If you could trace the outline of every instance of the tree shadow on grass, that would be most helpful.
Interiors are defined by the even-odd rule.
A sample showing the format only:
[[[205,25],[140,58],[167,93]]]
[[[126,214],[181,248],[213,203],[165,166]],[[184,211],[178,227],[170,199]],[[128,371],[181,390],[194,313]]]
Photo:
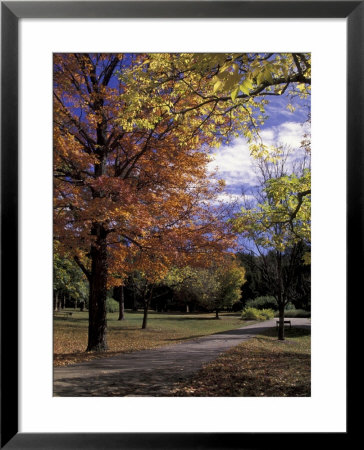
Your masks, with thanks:
[[[290,328],[289,327],[285,328],[285,338],[289,339],[290,338],[307,336],[311,335],[311,326],[309,325],[294,325]],[[262,334],[264,335],[273,337],[277,337],[279,331],[275,328],[272,329],[267,330]]]
[[[164,319],[170,321],[187,321],[185,322],[192,321],[212,321],[216,320],[215,317],[201,317],[175,316],[170,316],[163,318],[164,317],[159,317],[154,320],[161,320],[163,321]],[[152,316],[150,319],[153,320]]]
[[[59,379],[54,387],[54,395],[65,397],[83,397],[96,396],[100,397],[123,396],[167,396],[172,386],[184,379],[183,376],[177,373],[171,373],[170,368],[162,369],[157,372],[151,372],[147,370],[139,371],[132,376],[127,376],[118,372],[96,376],[89,376],[67,379]]]
[[[194,335],[190,336],[178,338],[175,338],[165,339],[166,342],[186,341],[190,340],[197,339],[204,337],[206,337],[206,335]]]
[[[252,335],[262,334],[274,337],[278,335],[278,331],[276,327],[269,325],[266,326],[262,325],[254,327],[250,325],[248,329],[244,327],[226,331],[216,332],[215,335],[237,336]],[[293,325],[292,328],[285,328],[285,337],[295,337],[310,335],[311,331],[310,325]]]

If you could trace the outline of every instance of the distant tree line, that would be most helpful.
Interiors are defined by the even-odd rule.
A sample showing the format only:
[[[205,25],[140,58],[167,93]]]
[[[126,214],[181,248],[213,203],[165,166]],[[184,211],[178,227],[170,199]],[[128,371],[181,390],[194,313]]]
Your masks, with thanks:
[[[283,284],[287,291],[289,303],[293,304],[296,309],[302,309],[310,311],[311,307],[311,265],[305,261],[305,256],[309,251],[309,246],[301,242],[292,247],[286,249],[282,256]],[[247,302],[263,296],[275,296],[275,287],[278,283],[273,279],[276,277],[275,264],[277,254],[274,250],[270,250],[265,256],[255,255],[251,253],[239,253],[238,257],[246,271],[246,282],[242,288],[242,294],[241,301],[235,307],[240,309],[244,308]]]

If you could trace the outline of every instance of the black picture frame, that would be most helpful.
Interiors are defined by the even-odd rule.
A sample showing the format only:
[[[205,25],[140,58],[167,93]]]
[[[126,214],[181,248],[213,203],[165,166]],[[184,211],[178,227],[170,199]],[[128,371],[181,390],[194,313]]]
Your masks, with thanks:
[[[263,448],[272,446],[303,448],[313,442],[327,444],[328,434],[316,432],[314,437],[309,433],[288,435],[283,433],[188,433],[132,433],[18,433],[18,324],[7,319],[17,317],[18,257],[18,62],[18,20],[24,18],[246,18],[346,18],[347,22],[347,176],[347,307],[350,300],[359,289],[364,267],[363,260],[363,215],[364,191],[363,187],[364,99],[364,1],[166,1],[76,1],[68,2],[26,1],[1,2],[1,311],[1,448],[19,449],[187,449]],[[346,433],[330,433],[336,444],[345,445],[352,433],[349,407]]]

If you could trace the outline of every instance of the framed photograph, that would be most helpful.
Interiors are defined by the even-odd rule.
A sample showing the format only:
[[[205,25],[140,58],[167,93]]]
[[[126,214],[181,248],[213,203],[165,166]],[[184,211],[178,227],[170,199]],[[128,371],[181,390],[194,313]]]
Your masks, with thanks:
[[[307,446],[314,432],[316,442],[329,436],[346,443],[349,438],[347,376],[347,301],[358,291],[362,272],[363,184],[363,1],[137,1],[1,2],[1,372],[1,448],[178,448],[262,448],[270,444],[289,446],[291,438],[299,439],[299,446]],[[82,382],[74,376],[67,380],[66,364],[83,361],[72,340],[78,339],[75,316],[86,324],[89,310],[88,350],[100,350],[107,343],[85,282],[76,276],[79,289],[75,295],[67,294],[53,271],[53,238],[60,246],[59,274],[72,271],[65,263],[63,241],[75,251],[71,258],[99,298],[105,294],[110,310],[119,302],[119,317],[124,314],[122,300],[133,301],[127,287],[133,285],[144,305],[144,329],[152,299],[156,313],[167,305],[156,302],[152,291],[162,278],[153,278],[158,267],[167,281],[163,263],[182,259],[176,248],[183,248],[184,267],[194,267],[186,255],[196,239],[212,261],[217,245],[208,247],[208,242],[220,229],[216,223],[203,236],[191,237],[192,222],[207,225],[207,209],[193,209],[185,239],[181,228],[170,229],[182,212],[173,205],[192,202],[187,186],[214,204],[213,198],[191,158],[202,164],[204,156],[196,151],[187,135],[192,126],[207,126],[198,145],[215,146],[213,127],[221,127],[220,141],[227,150],[233,126],[249,138],[258,120],[264,127],[265,113],[282,117],[260,133],[272,147],[284,133],[288,146],[277,147],[279,160],[292,142],[296,146],[298,118],[287,115],[297,99],[307,106],[309,126],[305,128],[303,148],[312,144],[312,287],[310,297],[312,312],[311,384],[302,394],[252,393],[230,397],[229,390],[219,395],[157,395],[120,393],[111,376],[100,392],[100,375],[88,378],[87,394],[82,394]],[[306,165],[296,177],[282,172],[278,182],[303,183],[288,215],[278,223],[303,243],[306,220],[311,225],[311,203],[308,220],[302,215],[309,194]],[[239,128],[236,104],[262,89],[267,96],[279,96],[295,81],[302,84],[291,96],[292,102],[266,105],[258,100],[245,108],[246,120]],[[113,260],[113,283],[105,278],[102,290],[91,274],[102,247],[103,232],[118,238],[107,242],[110,249],[105,267]],[[164,210],[152,210],[157,189],[150,184],[157,166],[162,167],[160,175],[174,183],[164,190]],[[123,212],[108,206],[116,195],[133,198],[133,179],[139,196],[137,210],[131,199]],[[196,97],[204,104],[212,97],[217,105],[189,118],[187,129],[183,120],[193,108]],[[71,331],[58,355],[54,352],[53,320],[61,334],[68,325]],[[177,144],[179,161],[194,174],[190,181],[169,163]],[[212,273],[199,271],[194,288],[200,298],[199,283],[213,289]],[[233,306],[212,304],[208,300],[199,306],[214,315]],[[121,181],[107,180],[108,166],[131,177]],[[97,159],[106,140],[110,150],[102,167]],[[149,144],[152,154],[142,167],[135,165]],[[157,74],[167,88],[156,90],[149,73]],[[284,340],[284,312],[277,321],[278,338]],[[172,291],[180,271],[162,285]],[[149,230],[135,231],[150,213]],[[128,135],[124,137],[109,129],[111,121]],[[180,342],[194,335],[169,335],[170,340]],[[282,254],[285,236],[277,240],[276,254]],[[195,70],[180,69],[181,55],[185,65],[193,61]],[[264,156],[265,145],[247,150]],[[89,197],[98,208],[84,209]],[[216,197],[227,202],[225,193],[216,189]],[[138,343],[136,350],[150,349],[150,344]],[[284,373],[277,375],[288,385],[291,379]],[[127,279],[118,273],[143,273]],[[231,199],[237,193],[227,179]],[[284,73],[287,60],[295,70]],[[219,110],[221,98],[230,108]],[[110,101],[110,92],[117,93],[117,102]],[[234,245],[224,236],[226,250]],[[106,209],[109,217],[95,220]],[[241,216],[233,214],[237,230]],[[312,80],[312,96],[305,90]],[[93,123],[96,135],[86,132]],[[124,253],[125,268],[117,258]],[[188,313],[194,302],[183,304]],[[250,228],[257,234],[257,221]],[[288,82],[278,84],[280,75]],[[302,250],[301,261],[309,256]],[[160,236],[168,229],[168,239]],[[193,268],[186,278],[193,279]],[[172,104],[168,99],[174,89]]]

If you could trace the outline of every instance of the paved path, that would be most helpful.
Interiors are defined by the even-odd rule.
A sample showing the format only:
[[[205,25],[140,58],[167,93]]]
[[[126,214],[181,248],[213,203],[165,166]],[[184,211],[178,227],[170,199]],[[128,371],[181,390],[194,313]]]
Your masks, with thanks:
[[[171,389],[186,377],[196,372],[205,364],[217,358],[219,354],[269,328],[276,326],[275,319],[191,340],[181,343],[150,350],[138,351],[107,358],[90,361],[71,366],[54,368],[54,396],[69,396],[73,397],[90,396],[167,396]],[[310,319],[291,319],[293,326],[310,327]]]

